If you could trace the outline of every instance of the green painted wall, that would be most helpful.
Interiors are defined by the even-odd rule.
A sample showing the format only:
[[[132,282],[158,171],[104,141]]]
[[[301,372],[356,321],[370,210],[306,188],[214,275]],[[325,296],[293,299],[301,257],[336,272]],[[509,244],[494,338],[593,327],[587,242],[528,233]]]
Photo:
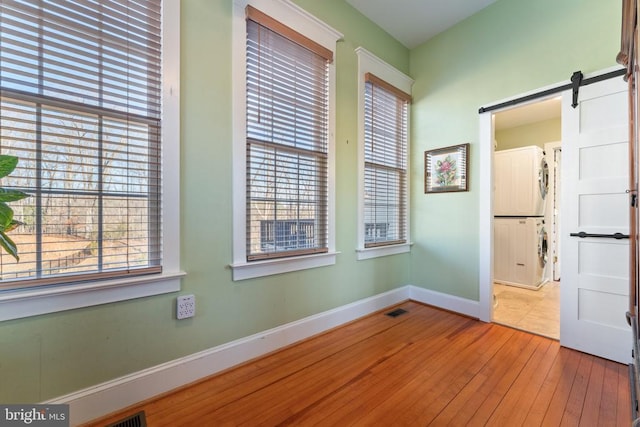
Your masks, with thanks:
[[[534,145],[544,148],[544,144],[548,142],[555,142],[561,140],[561,118],[555,118],[547,120],[510,128],[495,131],[495,140],[497,143],[496,150],[503,150],[527,146]]]
[[[147,298],[0,323],[0,403],[35,402],[52,398],[314,314],[353,302],[409,283],[409,254],[356,262],[356,220],[357,100],[356,96],[357,62],[354,50],[360,44],[406,73],[409,67],[409,51],[341,0],[322,1],[304,0],[297,2],[344,34],[344,41],[339,43],[336,56],[337,74],[337,239],[338,260],[335,266],[234,283],[229,268],[232,247],[231,176],[231,0],[182,0],[181,127],[181,197],[182,265],[188,275],[183,282],[183,292],[196,295],[197,316],[180,322],[173,319],[175,294]]]
[[[478,176],[482,166],[478,161],[478,109],[499,100],[569,79],[573,71],[580,70],[587,73],[614,66],[619,44],[621,6],[618,0],[501,0],[411,51],[410,75],[417,81],[413,86],[412,145],[412,229],[414,245],[411,254],[411,284],[473,300],[479,299],[478,278]],[[422,188],[424,150],[470,142],[470,192],[424,195]]]

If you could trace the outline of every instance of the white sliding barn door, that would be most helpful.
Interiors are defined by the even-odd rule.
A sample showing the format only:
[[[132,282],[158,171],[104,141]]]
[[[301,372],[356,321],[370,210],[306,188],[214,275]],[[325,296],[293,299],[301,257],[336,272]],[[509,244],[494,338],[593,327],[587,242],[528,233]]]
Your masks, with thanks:
[[[572,91],[563,92],[562,113],[562,196],[561,241],[563,262],[561,268],[561,345],[623,363],[631,362],[632,337],[625,315],[628,309],[629,279],[629,240],[605,236],[617,233],[629,235],[628,156],[628,88],[621,76],[580,87],[577,109],[572,108]],[[583,237],[569,236],[580,232],[601,236]]]

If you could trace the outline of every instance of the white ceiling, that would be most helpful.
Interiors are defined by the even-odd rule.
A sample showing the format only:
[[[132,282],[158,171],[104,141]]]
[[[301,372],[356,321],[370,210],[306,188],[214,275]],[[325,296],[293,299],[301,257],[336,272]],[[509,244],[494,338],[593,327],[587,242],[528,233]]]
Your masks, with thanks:
[[[345,0],[350,4],[404,45],[410,49],[416,47],[432,37],[481,10],[496,1],[494,0],[363,0]]]
[[[409,49],[415,48],[429,39],[467,18],[495,2],[495,0],[345,0],[351,5]],[[555,98],[544,101],[515,108],[496,114],[496,129],[506,129],[553,118],[560,117],[560,98]]]

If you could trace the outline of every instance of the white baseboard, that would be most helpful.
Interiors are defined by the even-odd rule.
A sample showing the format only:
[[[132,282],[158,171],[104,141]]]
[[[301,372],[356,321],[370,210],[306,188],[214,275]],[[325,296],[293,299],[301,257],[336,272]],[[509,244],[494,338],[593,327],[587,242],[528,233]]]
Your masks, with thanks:
[[[479,318],[480,310],[480,302],[434,291],[412,285],[409,285],[409,298],[412,300],[455,312],[475,318]]]
[[[436,297],[430,296],[423,301],[424,293],[411,286],[405,286],[268,330],[141,371],[45,402],[49,404],[70,404],[70,425],[75,426],[122,409],[157,395],[185,385],[317,334],[411,298],[437,306]],[[419,297],[411,297],[413,293]],[[441,296],[440,301],[446,299]]]

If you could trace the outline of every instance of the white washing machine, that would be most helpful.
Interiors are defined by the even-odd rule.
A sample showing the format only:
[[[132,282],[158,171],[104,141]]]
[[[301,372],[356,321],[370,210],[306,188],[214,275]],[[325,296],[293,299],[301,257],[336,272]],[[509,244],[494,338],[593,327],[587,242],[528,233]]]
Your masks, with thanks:
[[[494,282],[538,290],[546,281],[544,277],[544,271],[547,261],[547,235],[544,225],[544,219],[540,217],[517,218],[512,217],[508,218],[494,218]]]
[[[494,216],[520,216],[524,217],[545,215],[545,203],[548,190],[548,180],[549,170],[542,148],[535,146],[529,146],[508,150],[496,151],[494,155]]]

